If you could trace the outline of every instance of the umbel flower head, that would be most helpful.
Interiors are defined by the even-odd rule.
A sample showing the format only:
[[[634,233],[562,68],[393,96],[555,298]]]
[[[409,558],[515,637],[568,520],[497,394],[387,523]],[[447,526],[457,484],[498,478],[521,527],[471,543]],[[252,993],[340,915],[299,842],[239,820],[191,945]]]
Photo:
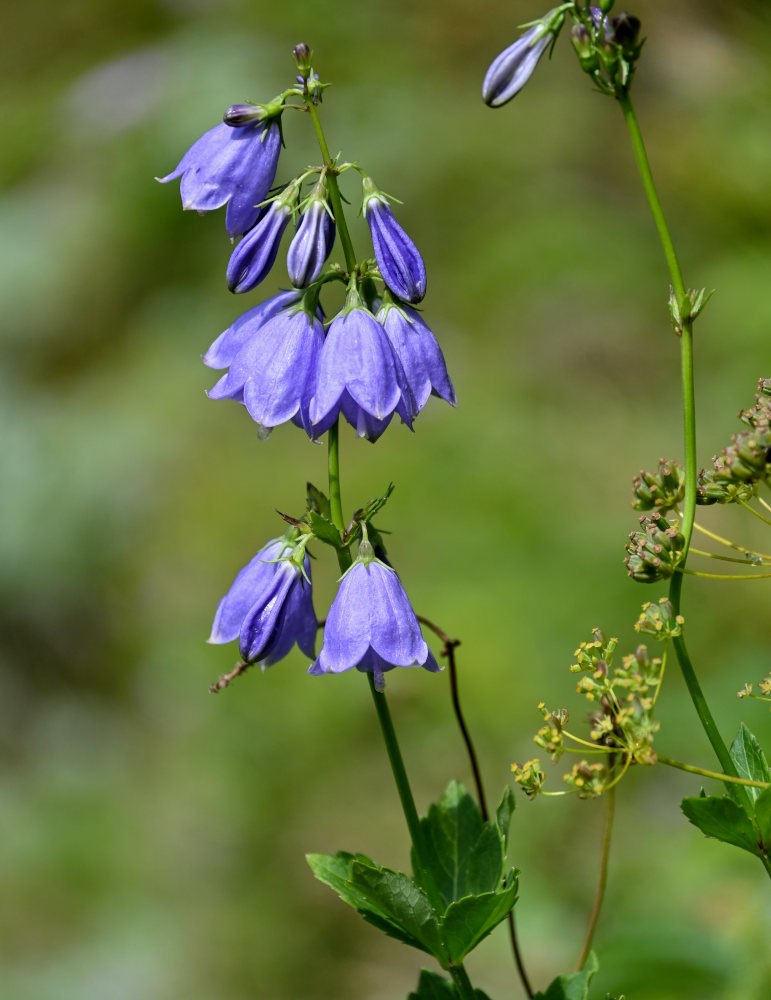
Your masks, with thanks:
[[[203,214],[227,204],[226,227],[229,236],[234,239],[252,228],[260,215],[259,204],[264,201],[274,181],[281,144],[280,128],[276,117],[256,123],[250,122],[237,128],[223,122],[206,132],[185,154],[174,171],[158,179],[162,183],[181,177],[180,191],[184,209],[191,209]]]
[[[309,669],[310,674],[340,673],[355,668],[363,672],[372,672],[376,690],[384,690],[384,672],[397,667],[421,666],[434,673],[440,669],[431,651],[423,638],[417,618],[395,571],[375,558],[371,544],[365,540],[360,545],[358,558],[342,578],[339,589],[326,620],[322,649],[318,657]]]
[[[513,98],[527,82],[534,71],[542,55],[552,43],[564,23],[564,12],[559,8],[554,8],[541,19],[526,26],[529,30],[495,58],[488,69],[482,87],[482,96],[485,103],[492,107],[499,107]]]
[[[401,300],[416,304],[424,297],[426,290],[426,271],[422,257],[412,241],[397,222],[385,196],[374,184],[368,176],[363,178],[363,212],[370,228],[376,260],[382,277],[389,289]]]
[[[219,602],[208,642],[219,644],[227,643],[238,637],[240,654],[245,663],[258,663],[264,669],[288,654],[295,642],[306,655],[314,657],[317,622],[313,606],[309,559],[302,544],[285,537],[268,542],[238,574],[228,593]]]

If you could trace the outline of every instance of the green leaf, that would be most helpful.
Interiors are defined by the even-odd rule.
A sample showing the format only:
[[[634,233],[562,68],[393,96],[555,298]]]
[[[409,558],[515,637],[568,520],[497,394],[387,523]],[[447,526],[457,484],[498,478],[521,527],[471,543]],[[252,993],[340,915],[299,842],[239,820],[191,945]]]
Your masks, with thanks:
[[[315,512],[328,521],[331,521],[331,507],[330,502],[326,495],[312,484],[308,481],[307,486],[306,504],[308,513]]]
[[[771,788],[762,791],[755,802],[755,819],[756,825],[765,849],[766,853],[771,854]]]
[[[504,919],[516,903],[518,886],[517,873],[515,869],[510,873],[506,888],[501,890],[467,897],[451,904],[440,922],[440,932],[452,962],[458,963],[486,936]]]
[[[730,755],[740,777],[751,780],[767,782],[771,780],[765,754],[757,739],[742,722],[739,731],[730,748]],[[751,802],[755,802],[758,797],[760,790],[751,786],[744,786],[744,790]]]
[[[496,822],[503,844],[504,854],[507,850],[508,846],[508,837],[511,820],[516,805],[516,801],[513,790],[510,786],[506,786],[496,811]]]
[[[685,816],[707,836],[729,843],[756,855],[761,853],[756,832],[750,819],[742,807],[726,796],[701,796],[683,799],[681,806]]]
[[[337,528],[328,520],[314,511],[311,511],[307,516],[308,523],[313,535],[321,541],[340,549],[341,541],[340,533]]]
[[[533,1000],[587,1000],[589,983],[598,969],[598,962],[594,952],[591,951],[581,972],[560,976],[554,979],[545,992],[536,994]]]
[[[409,994],[407,1000],[457,1000],[457,994],[451,980],[437,973],[427,970],[421,970],[417,991]],[[474,993],[474,1000],[489,1000],[486,994],[475,988]]]
[[[420,822],[428,863],[445,907],[466,897],[493,892],[500,887],[503,872],[504,854],[500,835],[496,824],[484,823],[476,802],[457,781],[451,781],[438,804],[433,804]]]
[[[437,918],[424,892],[406,875],[368,863],[355,860],[352,865],[349,887],[364,898],[367,906],[371,911],[384,916],[388,922],[398,927],[402,933],[401,939],[435,956],[442,964],[447,957],[440,938]]]
[[[356,889],[350,882],[353,866],[355,862],[375,868],[375,863],[364,855],[340,852],[336,855],[310,854],[305,857],[314,874],[319,880],[328,885],[347,903],[357,910],[363,918],[387,934],[413,947],[425,950],[421,942],[407,932],[366,894]]]

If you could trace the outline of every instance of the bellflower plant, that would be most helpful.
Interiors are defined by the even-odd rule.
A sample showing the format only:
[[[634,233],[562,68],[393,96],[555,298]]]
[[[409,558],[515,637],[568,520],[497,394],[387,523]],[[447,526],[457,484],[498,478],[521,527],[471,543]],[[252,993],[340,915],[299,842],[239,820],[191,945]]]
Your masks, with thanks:
[[[376,690],[384,690],[384,673],[396,667],[421,666],[434,673],[440,669],[421,632],[420,626],[395,570],[375,558],[372,545],[364,540],[359,547],[358,557],[342,579],[326,621],[323,645],[319,656],[309,669],[309,674],[340,673],[354,668],[372,673]]]
[[[340,422],[348,421],[359,435],[375,442],[398,415],[409,427],[433,394],[455,406],[455,394],[438,341],[414,305],[426,295],[426,271],[421,255],[394,217],[387,197],[358,165],[331,155],[320,116],[326,86],[313,67],[313,53],[305,43],[294,48],[297,79],[270,105],[230,106],[223,124],[201,138],[164,181],[181,175],[183,203],[204,212],[228,203],[227,231],[244,236],[231,255],[226,281],[233,292],[251,292],[273,269],[284,229],[299,210],[302,214],[286,259],[292,287],[249,309],[215,340],[202,359],[207,366],[226,370],[208,396],[242,403],[262,431],[292,422],[316,442],[326,439],[327,492],[309,483],[294,513],[281,513],[287,534],[269,541],[242,570],[217,608],[210,641],[225,644],[238,638],[241,661],[211,687],[218,692],[255,663],[265,667],[288,656],[295,643],[309,661],[310,676],[349,674],[336,682],[344,699],[357,672],[366,677],[410,839],[412,871],[396,872],[360,854],[308,855],[311,871],[381,931],[435,959],[443,973],[424,970],[409,1000],[490,1000],[471,983],[464,959],[498,924],[507,921],[514,960],[523,991],[532,1000],[587,1000],[597,962],[592,949],[607,878],[615,790],[632,765],[649,772],[660,763],[719,782],[726,794],[688,797],[681,810],[704,834],[751,853],[771,876],[771,776],[760,744],[744,725],[728,749],[706,702],[687,649],[681,604],[684,574],[715,575],[690,569],[693,555],[745,563],[741,579],[771,577],[771,556],[724,538],[695,522],[696,505],[732,504],[770,525],[771,506],[758,494],[771,483],[771,380],[761,379],[755,402],[739,415],[744,425],[707,471],[696,468],[692,328],[710,293],[686,289],[655,187],[629,92],[641,45],[637,18],[610,14],[612,0],[597,6],[566,2],[537,20],[491,64],[483,84],[484,101],[497,109],[522,89],[567,18],[580,67],[621,108],[664,250],[671,283],[670,314],[680,347],[684,396],[685,464],[667,460],[635,479],[634,504],[643,519],[628,541],[627,571],[640,582],[668,583],[667,595],[644,603],[635,629],[658,644],[659,656],[641,643],[619,659],[617,639],[596,628],[578,647],[569,670],[578,677],[577,692],[589,703],[588,732],[582,737],[571,730],[568,709],[539,706],[542,723],[534,743],[554,761],[571,750],[585,756],[568,771],[562,793],[606,800],[606,813],[597,890],[575,970],[536,993],[527,973],[513,914],[519,891],[518,871],[507,861],[508,831],[515,803],[513,789],[505,788],[496,811],[488,807],[478,761],[460,705],[455,649],[459,643],[413,609],[376,525],[394,486],[346,511],[342,498]],[[384,689],[386,673],[400,666],[440,670],[421,625],[441,638],[455,714],[474,778],[475,797],[452,780],[440,800],[419,817]],[[671,759],[661,752],[657,711],[668,654],[676,658],[720,770],[713,771]],[[278,121],[286,109],[302,111],[293,120],[313,125],[321,162],[303,168],[266,204],[278,153]],[[340,587],[323,622],[317,621],[312,600],[310,558],[333,550]],[[372,244],[357,252],[340,189],[353,169],[363,175],[363,213]],[[545,772],[537,758],[512,766],[515,783],[533,800],[544,792]],[[694,529],[731,554],[703,553],[690,546]],[[347,295],[342,309],[330,312],[324,295],[343,286]],[[747,681],[740,696],[766,698],[771,692],[770,677],[757,690]],[[443,682],[417,671],[411,679],[430,691]],[[398,672],[389,679],[389,688],[410,681]],[[323,627],[323,642],[316,658],[314,637]]]
[[[203,214],[226,205],[226,230],[233,240],[253,227],[260,213],[259,205],[266,197],[275,177],[281,144],[280,123],[275,112],[256,124],[249,123],[237,128],[223,122],[209,130],[185,153],[175,170],[158,180],[163,184],[181,177],[180,191],[184,209],[191,209]]]

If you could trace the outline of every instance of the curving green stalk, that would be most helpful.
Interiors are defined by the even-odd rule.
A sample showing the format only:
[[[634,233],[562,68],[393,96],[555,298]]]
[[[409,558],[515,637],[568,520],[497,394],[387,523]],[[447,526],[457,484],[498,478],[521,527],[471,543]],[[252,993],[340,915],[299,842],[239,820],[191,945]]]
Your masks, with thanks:
[[[694,378],[693,373],[693,321],[691,317],[691,305],[687,295],[678,259],[655,186],[641,131],[627,89],[620,89],[616,95],[627,125],[646,196],[658,231],[668,268],[673,291],[682,318],[681,341],[681,377],[684,425],[685,461],[685,492],[682,512],[681,531],[685,540],[682,566],[686,562],[695,520],[697,473]],[[682,636],[673,639],[679,664],[690,695],[702,725],[724,772],[729,775],[738,777],[727,747],[720,734],[699,682]],[[683,573],[677,572],[672,577],[669,590],[669,598],[676,614],[680,614]]]

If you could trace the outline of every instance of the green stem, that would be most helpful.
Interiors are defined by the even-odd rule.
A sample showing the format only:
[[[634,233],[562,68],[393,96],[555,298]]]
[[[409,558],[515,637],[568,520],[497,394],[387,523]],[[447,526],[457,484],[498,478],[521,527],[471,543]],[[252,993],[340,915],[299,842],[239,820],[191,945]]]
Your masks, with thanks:
[[[750,550],[718,535],[695,522],[693,527],[706,536],[717,542],[747,555],[757,557],[761,559],[771,559],[771,554],[762,553]]]
[[[768,525],[771,525],[771,520],[750,506],[745,502],[739,500],[740,506],[741,506],[763,522]]]
[[[451,966],[449,969],[459,1000],[475,1000],[475,993],[464,967],[461,964],[456,966]]]
[[[621,89],[617,95],[629,132],[643,185],[660,238],[682,319],[681,342],[681,378],[683,402],[685,453],[685,486],[681,528],[685,540],[682,566],[686,561],[694,524],[697,474],[694,379],[693,374],[693,331],[682,273],[653,179],[640,128],[627,91]],[[729,775],[738,776],[735,768],[709,708],[695,672],[682,636],[673,639],[679,664],[690,695],[703,727],[723,770]],[[680,614],[683,573],[676,573],[671,578],[669,596],[675,615]]]
[[[735,564],[748,565],[753,565],[760,566],[767,565],[769,563],[760,559],[751,563],[747,558],[741,558],[728,556],[724,556],[691,547],[690,553],[717,560],[730,562]]]
[[[771,787],[768,782],[756,781],[704,769],[657,754],[657,760],[661,763],[680,770],[721,781],[739,784],[764,789]]]
[[[376,690],[373,672],[368,672],[367,676],[391,767],[407,825],[414,848],[416,875],[418,882],[426,892],[432,905],[441,913],[444,909],[432,875],[430,865],[426,863],[427,854],[418,816],[389,709],[384,692]]]
[[[615,787],[611,784],[605,794],[606,809],[601,854],[600,867],[597,886],[584,942],[580,956],[575,970],[580,971],[584,966],[591,948],[603,901],[606,887],[615,804]]]
[[[309,100],[307,107],[312,119],[317,138],[322,154],[326,171],[328,189],[333,212],[342,246],[348,271],[353,272],[356,268],[357,261],[344,213],[342,200],[337,179],[337,171],[326,141],[319,117],[317,107]]]

